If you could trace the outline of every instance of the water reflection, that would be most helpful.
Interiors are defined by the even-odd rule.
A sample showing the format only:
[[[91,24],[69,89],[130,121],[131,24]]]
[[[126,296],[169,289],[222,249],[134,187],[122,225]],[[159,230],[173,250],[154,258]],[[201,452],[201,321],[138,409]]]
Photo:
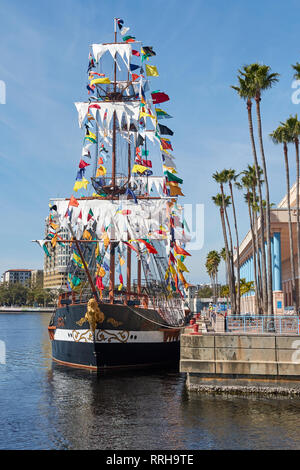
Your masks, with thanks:
[[[94,373],[76,370],[70,370],[54,365],[52,371],[48,376],[52,405],[56,412],[52,419],[54,424],[58,421],[60,430],[72,449],[145,449],[168,448],[183,448],[183,442],[181,436],[180,410],[178,403],[184,384],[184,377],[179,377],[177,372],[164,371],[146,374],[134,373],[111,374],[99,376]]]
[[[298,422],[300,407],[300,398],[265,398],[258,396],[245,397],[188,393],[185,388],[185,376],[176,370],[121,373],[99,375],[85,370],[71,369],[52,363],[50,345],[47,330],[49,316],[33,314],[11,315],[0,315],[0,339],[6,341],[7,363],[0,367],[0,414],[1,418],[0,435],[0,449],[68,449],[153,450],[168,449],[172,450],[221,449],[298,449],[300,445]]]

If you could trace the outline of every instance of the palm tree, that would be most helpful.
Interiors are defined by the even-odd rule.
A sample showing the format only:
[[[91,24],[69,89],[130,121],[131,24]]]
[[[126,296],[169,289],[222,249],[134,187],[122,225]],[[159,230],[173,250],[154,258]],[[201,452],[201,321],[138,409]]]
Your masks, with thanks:
[[[264,245],[265,219],[263,207],[263,202],[261,185],[259,175],[259,168],[253,129],[252,110],[252,100],[256,95],[256,89],[254,88],[249,76],[248,66],[244,66],[242,70],[238,70],[239,75],[237,76],[239,84],[239,86],[231,86],[238,93],[239,97],[245,100],[247,104],[248,121],[250,138],[256,173],[256,177],[258,182],[258,191],[260,211],[261,227],[261,242],[262,246],[261,251],[262,277],[262,293],[264,312],[268,312],[268,298],[267,283],[266,260]]]
[[[248,206],[248,210],[250,225],[251,235],[252,241],[253,263],[255,294],[255,299],[254,303],[255,309],[255,314],[257,314],[261,307],[260,302],[260,290],[258,285],[257,264],[257,260],[259,256],[257,240],[257,237],[254,231],[254,226],[253,213],[251,207],[253,200],[253,193],[251,193],[252,183],[253,185],[252,179],[250,174],[247,174],[247,171],[243,171],[244,175],[241,179],[241,183],[240,187],[246,190],[245,196],[245,200]]]
[[[288,127],[283,124],[277,128],[274,132],[270,134],[272,141],[276,144],[283,144],[284,158],[285,162],[286,182],[288,212],[289,239],[290,245],[290,258],[291,272],[292,292],[293,304],[296,313],[298,310],[298,303],[296,293],[295,269],[294,256],[293,238],[292,231],[291,213],[290,202],[290,186],[289,173],[288,150],[288,143],[292,142],[292,138],[289,131]]]
[[[224,213],[226,208],[230,205],[231,201],[230,200],[230,196],[226,196],[223,191],[223,194],[219,193],[215,196],[211,197],[216,206],[219,207],[222,228],[225,247],[226,255],[226,260],[228,275],[230,294],[231,299],[232,313],[235,314],[235,305],[234,298],[235,300],[234,291],[234,285],[231,267],[230,258],[231,254],[229,250],[227,234],[226,228],[225,217]]]
[[[261,269],[259,244],[258,223],[257,214],[259,210],[258,202],[258,198],[256,192],[257,187],[256,170],[254,165],[249,165],[248,163],[247,169],[241,173],[247,177],[245,182],[249,183],[249,186],[245,185],[246,190],[252,189],[252,193],[249,194],[249,199],[253,222],[254,232],[257,267],[258,283],[257,287],[258,297],[258,304],[259,314],[263,313],[262,310],[261,300],[262,286],[262,276]],[[259,176],[261,177],[263,171],[259,166],[258,170]],[[263,180],[260,178],[260,184],[263,185]],[[265,201],[263,201],[263,207],[265,210]]]
[[[234,169],[227,169],[229,170],[224,170],[225,172],[226,177],[226,181],[229,185],[233,213],[235,230],[236,237],[237,257],[237,292],[236,309],[236,313],[240,315],[240,267],[239,244],[239,238],[238,233],[236,213],[234,200],[233,193],[233,189],[232,182],[236,182],[237,179],[239,175],[237,175]]]
[[[299,122],[296,113],[295,117],[291,116],[288,118],[284,124],[282,122],[281,124],[284,125],[290,137],[291,141],[295,144],[296,162],[296,215],[297,221],[296,225],[297,229],[297,250],[298,272],[298,279],[300,279],[300,220],[299,197],[299,181],[300,177],[299,170],[299,144],[300,126],[300,122]],[[300,64],[298,64],[299,68],[299,79],[300,77]],[[299,298],[299,294],[300,293],[296,292],[297,298]]]
[[[295,65],[292,65],[292,69],[293,68],[295,72],[293,76],[296,80],[300,80],[300,65],[297,61]]]
[[[249,66],[249,73],[250,79],[256,91],[255,97],[257,117],[258,131],[259,140],[265,186],[266,208],[266,229],[267,235],[268,281],[268,312],[271,316],[273,313],[273,298],[272,275],[272,264],[271,241],[270,207],[269,189],[264,148],[263,144],[260,105],[262,91],[269,89],[279,80],[279,73],[271,73],[271,67],[263,64],[263,65],[256,63]]]
[[[228,278],[228,273],[226,261],[226,251],[225,247],[223,247],[219,254],[220,254],[221,260],[222,258],[225,264],[225,268],[226,276],[225,274],[226,280],[226,284],[228,284],[229,283]]]
[[[233,290],[234,308],[235,313],[236,311],[236,293],[234,288],[235,284],[234,262],[233,261],[233,246],[231,230],[227,211],[227,206],[225,205],[224,194],[224,184],[227,183],[228,179],[228,174],[227,170],[224,169],[223,171],[214,173],[213,178],[216,182],[220,184],[220,188],[222,196],[224,212],[225,217],[228,229],[228,232],[230,244],[230,254],[229,258],[231,267],[231,273]]]
[[[242,278],[240,287],[242,295],[247,293],[253,290],[254,284],[254,282],[252,281],[246,282],[245,278]]]
[[[206,265],[206,269],[209,276],[210,276],[213,287],[214,302],[215,301],[216,301],[217,294],[218,274],[218,269],[221,259],[220,255],[219,254],[216,250],[211,250],[207,255],[205,267]]]

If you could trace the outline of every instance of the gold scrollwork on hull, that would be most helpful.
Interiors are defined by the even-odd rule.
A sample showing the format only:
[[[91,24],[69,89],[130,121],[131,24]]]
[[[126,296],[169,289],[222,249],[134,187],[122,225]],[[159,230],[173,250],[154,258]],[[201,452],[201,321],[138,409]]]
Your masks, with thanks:
[[[125,343],[128,341],[129,335],[129,331],[125,331],[125,330],[114,333],[106,331],[107,330],[97,330],[95,336],[95,340],[99,342],[104,342],[111,343],[113,340],[121,343]]]
[[[120,322],[116,320],[113,318],[108,318],[107,321],[107,323],[111,323],[114,327],[117,327],[123,324],[123,322]]]
[[[72,336],[75,342],[88,342],[93,341],[93,334],[91,330],[89,329],[87,330],[82,332],[77,330],[73,330],[72,332]]]

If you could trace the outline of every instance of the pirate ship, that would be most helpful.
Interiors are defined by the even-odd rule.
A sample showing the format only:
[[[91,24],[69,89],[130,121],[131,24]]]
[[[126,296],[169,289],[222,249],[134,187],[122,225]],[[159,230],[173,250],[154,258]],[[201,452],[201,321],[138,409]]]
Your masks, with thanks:
[[[156,66],[150,63],[156,55],[152,47],[143,45],[128,33],[129,29],[121,19],[114,19],[114,43],[92,44],[89,55],[87,92],[89,97],[83,102],[76,102],[79,126],[84,132],[83,146],[75,183],[71,198],[51,200],[46,237],[38,242],[50,258],[59,245],[67,245],[70,250],[67,287],[59,294],[58,305],[48,327],[54,360],[67,365],[102,370],[112,368],[141,368],[178,361],[180,334],[187,309],[185,302],[187,283],[183,273],[188,270],[184,263],[189,253],[184,249],[188,239],[183,210],[177,199],[181,192],[182,179],[178,177],[170,140],[173,131],[160,121],[172,117],[159,106],[170,99],[166,93],[157,90],[150,92],[150,82],[159,76]],[[155,176],[156,167],[162,172],[162,176]]]

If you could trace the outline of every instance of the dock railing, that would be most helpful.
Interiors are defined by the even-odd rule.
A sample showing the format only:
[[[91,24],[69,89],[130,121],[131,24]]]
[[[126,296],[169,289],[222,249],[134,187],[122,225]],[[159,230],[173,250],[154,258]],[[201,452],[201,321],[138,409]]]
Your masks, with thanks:
[[[277,315],[272,316],[258,315],[247,315],[233,316],[224,317],[224,332],[233,333],[240,333],[263,334],[267,333],[286,334],[300,334],[300,317],[296,315],[283,315],[285,316]]]

